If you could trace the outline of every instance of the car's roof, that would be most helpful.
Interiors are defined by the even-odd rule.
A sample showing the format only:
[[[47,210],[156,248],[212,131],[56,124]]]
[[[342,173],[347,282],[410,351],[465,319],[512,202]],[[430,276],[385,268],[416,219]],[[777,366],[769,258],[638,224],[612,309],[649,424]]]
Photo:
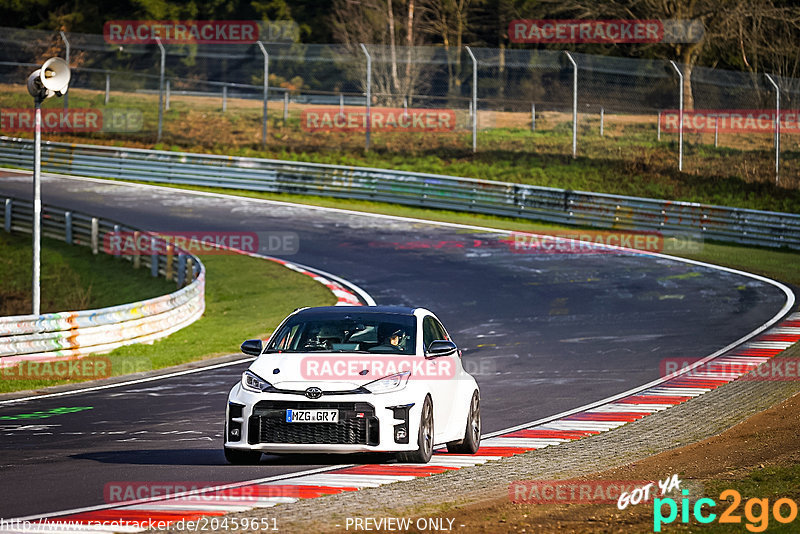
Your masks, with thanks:
[[[341,317],[350,314],[356,313],[360,315],[369,314],[396,314],[409,316],[413,316],[417,308],[401,306],[325,306],[323,307],[313,307],[301,309],[294,314],[297,316],[310,315],[328,317]]]

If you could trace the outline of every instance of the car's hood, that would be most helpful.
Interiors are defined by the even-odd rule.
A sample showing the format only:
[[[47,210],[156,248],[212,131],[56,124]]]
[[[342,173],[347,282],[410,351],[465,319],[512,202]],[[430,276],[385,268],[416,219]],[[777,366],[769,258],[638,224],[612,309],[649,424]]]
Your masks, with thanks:
[[[309,387],[318,387],[326,391],[345,391],[352,390],[386,376],[376,374],[374,365],[368,365],[375,360],[375,356],[361,353],[272,353],[260,355],[251,365],[249,370],[279,389],[304,390]]]

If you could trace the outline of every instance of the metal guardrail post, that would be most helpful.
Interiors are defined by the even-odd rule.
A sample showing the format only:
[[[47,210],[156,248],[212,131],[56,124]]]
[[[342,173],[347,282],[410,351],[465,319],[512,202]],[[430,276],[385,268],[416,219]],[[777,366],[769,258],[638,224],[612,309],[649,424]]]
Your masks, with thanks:
[[[264,80],[263,83],[263,93],[262,116],[262,146],[266,146],[267,136],[268,99],[269,87],[269,83],[268,79],[269,75],[269,55],[261,41],[257,41],[257,44],[263,55],[264,60],[263,69]]]
[[[227,85],[223,85],[222,92],[222,113],[226,112],[227,108]]]
[[[679,171],[682,172],[683,166],[683,138],[684,106],[684,75],[674,61],[670,60],[670,63],[672,67],[678,75],[679,79]]]
[[[171,100],[171,82],[169,78],[165,82],[165,111],[169,111],[170,110]]]
[[[109,104],[110,92],[110,74],[106,73],[105,78],[105,86],[104,105],[108,105]]]
[[[178,288],[183,288],[186,277],[186,256],[179,252],[178,257],[176,279],[176,283]]]
[[[779,182],[779,172],[780,150],[780,89],[778,85],[769,74],[765,74],[767,79],[775,89],[776,95],[775,131],[775,138],[774,142],[775,148],[775,172],[776,186]]]
[[[94,216],[91,220],[91,245],[92,252],[95,256],[99,253],[99,219]]]
[[[60,35],[65,45],[65,60],[68,66],[70,62],[70,43],[66,36],[65,31],[60,31]],[[63,95],[64,110],[67,110],[69,107],[68,102],[69,96],[68,92]]]
[[[13,201],[9,198],[5,198],[4,215],[4,228],[5,232],[10,233],[12,226],[12,221]]]
[[[72,221],[73,217],[71,211],[65,211],[65,243],[72,245],[73,243],[73,226]]]
[[[477,144],[477,120],[478,115],[477,108],[477,81],[478,73],[477,60],[469,46],[465,47],[471,59],[473,67],[472,100],[472,152],[475,153]]]
[[[160,68],[159,89],[158,120],[157,142],[160,142],[162,137],[163,117],[164,87],[165,65],[165,49],[160,38],[155,38],[156,42],[160,50],[161,56]]]
[[[139,269],[141,265],[141,252],[139,249],[139,245],[141,236],[141,232],[137,231],[133,231],[133,252],[132,263],[134,269]]]
[[[572,128],[573,132],[572,141],[572,155],[573,159],[576,158],[577,144],[577,110],[578,106],[577,102],[578,80],[578,69],[577,64],[572,55],[568,51],[564,51],[564,53],[573,67],[573,123]]]
[[[185,284],[191,283],[194,279],[194,259],[189,255],[186,259],[186,280]]]
[[[536,127],[536,116],[535,103],[531,103],[531,131],[534,132]]]
[[[155,278],[159,276],[159,260],[160,256],[157,252],[157,246],[158,242],[155,237],[151,237],[150,241],[151,253],[151,266],[150,264],[151,272],[151,276]]]
[[[289,94],[288,90],[287,89],[285,92],[284,90],[284,97],[283,118],[283,122],[284,128],[287,124],[288,118]]]
[[[173,277],[174,246],[170,244],[166,244],[166,256],[165,279],[170,281]]]
[[[109,247],[110,243],[108,241],[108,237],[106,234],[106,238],[104,244],[104,249],[107,254],[110,252],[113,254],[114,253],[113,248]],[[115,237],[120,237],[121,232],[120,225],[116,224],[113,227],[113,233]],[[117,258],[120,259],[122,258],[121,250],[120,253],[116,254]]]
[[[366,71],[366,111],[365,144],[365,151],[368,151],[370,147],[371,127],[371,87],[372,65],[372,59],[365,45],[361,42],[360,46],[366,57],[367,62]]]

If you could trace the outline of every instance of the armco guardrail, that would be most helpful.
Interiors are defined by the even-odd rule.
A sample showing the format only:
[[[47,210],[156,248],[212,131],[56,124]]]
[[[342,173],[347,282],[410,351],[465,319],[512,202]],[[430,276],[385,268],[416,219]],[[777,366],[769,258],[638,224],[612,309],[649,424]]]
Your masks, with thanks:
[[[584,192],[441,175],[263,159],[60,143],[43,143],[42,165],[46,171],[77,175],[287,193],[307,194],[380,201],[410,205],[524,218],[571,225],[605,228],[658,231],[666,235],[691,233],[709,239],[747,244],[800,248],[800,215],[690,203]],[[32,140],[0,137],[0,164],[29,168],[32,164]]]
[[[176,282],[179,288],[176,292],[151,299],[102,309],[20,316],[0,317],[0,368],[13,365],[22,360],[55,360],[108,351],[125,345],[149,342],[168,335],[192,323],[202,315],[205,307],[204,299],[205,271],[203,264],[195,257],[154,236],[150,236],[153,251],[165,251],[164,254],[121,256],[139,267],[148,268],[152,276],[163,276]],[[95,254],[101,252],[106,233],[136,232],[134,229],[86,215],[43,205],[42,218],[42,234],[72,244],[89,246]],[[32,203],[0,196],[0,202],[5,209],[0,210],[5,231],[31,232]],[[147,240],[148,233],[137,232]]]

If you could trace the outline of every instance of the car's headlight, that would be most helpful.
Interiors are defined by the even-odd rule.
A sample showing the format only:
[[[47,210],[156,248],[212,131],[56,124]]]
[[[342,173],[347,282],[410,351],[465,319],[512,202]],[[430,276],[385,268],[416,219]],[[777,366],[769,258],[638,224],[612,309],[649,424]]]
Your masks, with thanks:
[[[410,371],[406,371],[388,376],[369,383],[364,386],[367,390],[374,394],[388,393],[404,389],[410,376]]]
[[[273,387],[270,383],[264,380],[257,375],[250,371],[245,371],[242,375],[241,383],[244,389],[253,392],[262,392],[271,390]]]

